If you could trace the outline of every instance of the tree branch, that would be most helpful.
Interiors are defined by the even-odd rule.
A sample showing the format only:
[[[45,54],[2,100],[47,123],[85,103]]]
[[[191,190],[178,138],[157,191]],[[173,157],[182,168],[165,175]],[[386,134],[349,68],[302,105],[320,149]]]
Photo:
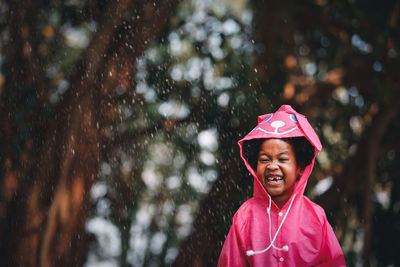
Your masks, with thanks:
[[[358,146],[356,153],[347,162],[344,168],[341,176],[337,176],[334,183],[327,192],[317,198],[316,202],[322,205],[325,209],[330,210],[339,204],[341,199],[350,197],[356,190],[357,186],[360,182],[362,171],[360,171],[360,166],[365,166],[365,162],[367,162],[366,157],[372,148],[374,149],[380,142],[390,122],[392,121],[399,110],[400,106],[400,87],[398,86],[396,90],[392,95],[387,97],[386,101],[379,106],[379,110],[376,114],[371,124],[365,131]],[[339,191],[340,198],[337,197]]]

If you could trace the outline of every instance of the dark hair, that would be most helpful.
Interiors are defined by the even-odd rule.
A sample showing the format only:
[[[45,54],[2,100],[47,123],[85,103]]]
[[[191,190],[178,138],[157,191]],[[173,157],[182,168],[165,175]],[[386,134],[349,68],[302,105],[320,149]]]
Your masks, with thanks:
[[[248,140],[244,141],[242,146],[243,151],[243,155],[244,157],[248,162],[254,171],[258,170],[257,169],[257,165],[258,155],[261,145],[261,143],[266,139],[250,139],[252,140]]]
[[[291,144],[295,154],[296,162],[299,168],[303,169],[311,163],[315,153],[315,149],[313,145],[304,137],[293,137],[291,138],[283,138],[283,140]],[[253,140],[243,141],[243,155],[253,169],[253,171],[257,169],[258,154],[262,143],[265,139],[251,139]]]
[[[304,168],[310,164],[311,164],[315,154],[315,147],[304,137],[295,137],[291,138],[287,138],[283,139],[285,140],[291,144],[295,154],[296,162],[298,166],[299,167],[304,170]]]

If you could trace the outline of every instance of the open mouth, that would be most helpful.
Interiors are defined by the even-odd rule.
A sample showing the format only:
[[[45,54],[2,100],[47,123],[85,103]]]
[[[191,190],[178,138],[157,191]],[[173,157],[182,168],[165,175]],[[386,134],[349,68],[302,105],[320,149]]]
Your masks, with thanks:
[[[273,182],[277,183],[278,182],[283,181],[284,177],[282,176],[269,176],[271,177],[266,177],[266,180],[269,182]]]

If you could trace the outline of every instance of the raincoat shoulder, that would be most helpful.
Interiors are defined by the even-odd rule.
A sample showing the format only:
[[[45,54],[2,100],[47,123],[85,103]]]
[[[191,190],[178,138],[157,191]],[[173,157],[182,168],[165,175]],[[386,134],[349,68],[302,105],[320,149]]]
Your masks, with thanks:
[[[346,266],[344,256],[342,250],[335,234],[330,224],[327,219],[324,209],[304,196],[303,195],[305,209],[315,214],[309,218],[314,218],[314,220],[318,220],[320,226],[321,244],[318,257],[315,266]]]
[[[229,266],[233,266],[237,267],[242,266],[250,266],[247,257],[246,253],[248,240],[248,228],[251,223],[250,221],[254,219],[256,214],[263,209],[263,207],[259,200],[258,200],[253,197],[243,203],[234,216],[231,228],[226,239],[221,253],[219,258],[218,267]]]

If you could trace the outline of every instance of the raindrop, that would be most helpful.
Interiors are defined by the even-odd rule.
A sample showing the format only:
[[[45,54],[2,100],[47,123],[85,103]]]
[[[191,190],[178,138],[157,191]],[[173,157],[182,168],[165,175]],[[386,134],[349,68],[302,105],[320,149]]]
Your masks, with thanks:
[[[321,45],[324,47],[328,47],[330,44],[329,40],[326,36],[322,36],[320,39]]]
[[[373,64],[373,67],[374,71],[379,72],[381,72],[383,70],[383,66],[382,65],[379,61],[375,61]]]
[[[391,48],[388,52],[388,55],[392,58],[396,58],[397,57],[397,53],[395,49]]]
[[[396,155],[395,150],[390,150],[389,152],[388,150],[387,156],[389,160],[394,160],[395,158],[395,153]]]

